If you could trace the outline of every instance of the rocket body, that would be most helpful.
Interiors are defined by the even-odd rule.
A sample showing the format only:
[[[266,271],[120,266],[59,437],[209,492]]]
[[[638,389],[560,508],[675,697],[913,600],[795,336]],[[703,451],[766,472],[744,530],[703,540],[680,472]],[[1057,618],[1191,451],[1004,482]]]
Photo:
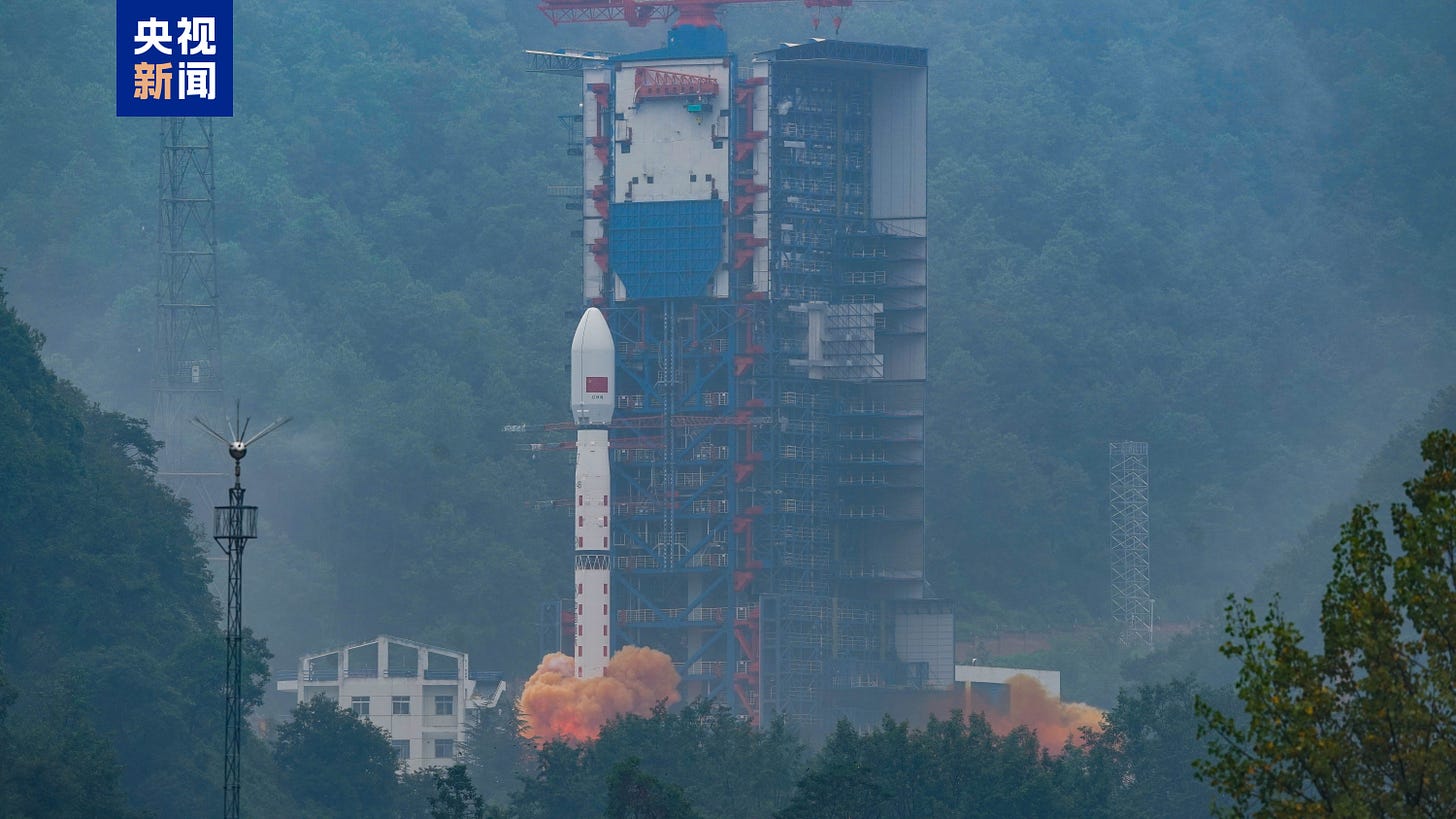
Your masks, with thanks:
[[[573,418],[577,426],[577,457],[575,477],[575,571],[576,635],[575,668],[577,678],[602,677],[611,653],[610,595],[611,591],[610,523],[611,517],[609,439],[608,429],[615,406],[615,352],[611,332],[602,311],[594,307],[585,312],[576,329],[571,350],[571,398]]]

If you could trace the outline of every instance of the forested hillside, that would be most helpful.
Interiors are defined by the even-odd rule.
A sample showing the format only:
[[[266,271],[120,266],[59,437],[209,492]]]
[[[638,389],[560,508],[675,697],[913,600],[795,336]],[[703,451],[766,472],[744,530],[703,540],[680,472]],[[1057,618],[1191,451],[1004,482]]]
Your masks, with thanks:
[[[6,472],[0,483],[0,765],[0,817],[126,816],[129,804],[161,817],[205,815],[216,807],[221,768],[223,646],[218,608],[208,590],[204,557],[188,527],[186,506],[151,478],[156,446],[140,421],[101,408],[44,368],[39,359],[40,335],[16,318],[0,289],[0,460]],[[258,765],[258,744],[249,742],[249,807],[268,812],[286,811],[265,767]],[[263,642],[247,637],[243,696],[248,709],[260,703],[269,654]]]
[[[1456,376],[1456,156],[1448,148],[1456,123],[1456,14],[1446,2],[1082,0],[911,0],[849,9],[840,37],[928,46],[931,56],[932,373],[930,538],[933,586],[976,625],[1071,625],[1107,615],[1106,442],[1131,437],[1152,445],[1154,589],[1161,617],[1195,619],[1281,554],[1328,503],[1345,498],[1367,458]],[[650,46],[664,34],[605,26],[550,27],[529,0],[237,3],[236,116],[216,126],[227,389],[264,416],[292,414],[297,420],[248,463],[249,497],[262,507],[263,537],[250,553],[248,621],[282,657],[383,630],[471,650],[482,664],[521,674],[535,658],[534,607],[568,579],[567,521],[528,504],[564,494],[566,461],[524,454],[500,426],[565,418],[564,361],[579,293],[571,218],[544,188],[576,181],[556,115],[576,110],[569,82],[525,73],[521,48]],[[47,363],[109,408],[149,414],[158,138],[154,123],[112,117],[112,4],[61,0],[0,7],[0,261],[19,312],[48,336]],[[738,9],[725,18],[739,53],[814,35],[801,6]]]

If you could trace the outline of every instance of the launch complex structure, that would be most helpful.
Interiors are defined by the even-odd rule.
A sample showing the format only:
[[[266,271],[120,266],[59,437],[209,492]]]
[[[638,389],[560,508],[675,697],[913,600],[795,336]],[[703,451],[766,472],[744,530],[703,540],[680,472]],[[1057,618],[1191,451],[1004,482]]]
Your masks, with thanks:
[[[579,676],[603,674],[607,655],[630,643],[669,653],[682,676],[683,697],[714,697],[757,725],[781,715],[801,730],[823,730],[839,717],[876,721],[897,692],[950,688],[954,681],[952,608],[930,594],[924,576],[927,295],[926,150],[927,52],[919,48],[818,39],[762,51],[745,63],[729,52],[723,29],[695,3],[658,50],[611,56],[582,52],[531,52],[536,69],[580,78],[580,113],[563,117],[573,133],[567,151],[581,158],[580,226],[584,314],[573,349],[573,413],[578,422],[576,617],[568,619]]]

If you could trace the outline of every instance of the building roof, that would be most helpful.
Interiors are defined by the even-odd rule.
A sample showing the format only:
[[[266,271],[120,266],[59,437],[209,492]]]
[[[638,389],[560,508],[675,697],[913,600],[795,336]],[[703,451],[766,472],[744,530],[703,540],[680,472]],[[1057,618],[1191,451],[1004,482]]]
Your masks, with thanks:
[[[725,33],[721,28],[689,26],[680,26],[670,30],[667,44],[660,48],[633,53],[613,56],[610,60],[617,63],[633,61],[679,58],[711,58],[730,57]]]
[[[816,38],[806,43],[786,43],[776,49],[756,53],[756,58],[773,61],[807,61],[812,60],[868,63],[892,66],[924,68],[928,66],[928,50],[923,48]]]
[[[310,659],[365,646],[382,640],[397,644],[463,658],[468,657],[468,652],[436,646],[387,634],[381,634],[374,637],[319,651],[304,654],[302,659]]]

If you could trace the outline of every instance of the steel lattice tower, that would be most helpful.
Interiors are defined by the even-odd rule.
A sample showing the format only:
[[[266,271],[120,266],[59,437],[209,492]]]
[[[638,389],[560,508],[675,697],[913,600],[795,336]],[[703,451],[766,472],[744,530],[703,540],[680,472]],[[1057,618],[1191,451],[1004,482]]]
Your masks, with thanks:
[[[213,122],[211,118],[175,117],[161,120],[159,196],[159,268],[156,291],[153,433],[164,445],[158,459],[158,476],[180,494],[198,502],[207,499],[199,479],[224,474],[201,467],[207,462],[200,447],[186,444],[191,438],[183,432],[191,417],[215,414],[221,407],[221,384],[219,364],[220,330],[214,213]]]
[[[1119,639],[1122,644],[1152,650],[1153,599],[1150,593],[1149,564],[1149,492],[1148,443],[1123,440],[1109,444],[1112,559],[1112,596],[1114,620],[1121,626]]]
[[[214,538],[228,558],[227,595],[227,636],[224,785],[225,803],[224,819],[240,818],[240,762],[243,712],[242,705],[242,558],[247,542],[257,536],[257,507],[244,505],[244,489],[240,483],[240,460],[235,464],[235,484],[229,490],[229,505],[214,508]]]
[[[251,444],[288,422],[289,418],[281,418],[251,437],[247,437],[248,420],[241,417],[240,402],[238,416],[228,427],[231,437],[225,437],[197,418],[195,422],[215,438],[226,445],[234,464],[234,484],[229,491],[229,505],[214,507],[214,539],[225,554],[228,562],[226,601],[225,741],[224,774],[225,819],[238,819],[240,815],[240,765],[243,716],[242,687],[243,676],[242,579],[242,559],[247,542],[257,537],[257,507],[244,505],[244,490],[240,481],[240,465]]]

